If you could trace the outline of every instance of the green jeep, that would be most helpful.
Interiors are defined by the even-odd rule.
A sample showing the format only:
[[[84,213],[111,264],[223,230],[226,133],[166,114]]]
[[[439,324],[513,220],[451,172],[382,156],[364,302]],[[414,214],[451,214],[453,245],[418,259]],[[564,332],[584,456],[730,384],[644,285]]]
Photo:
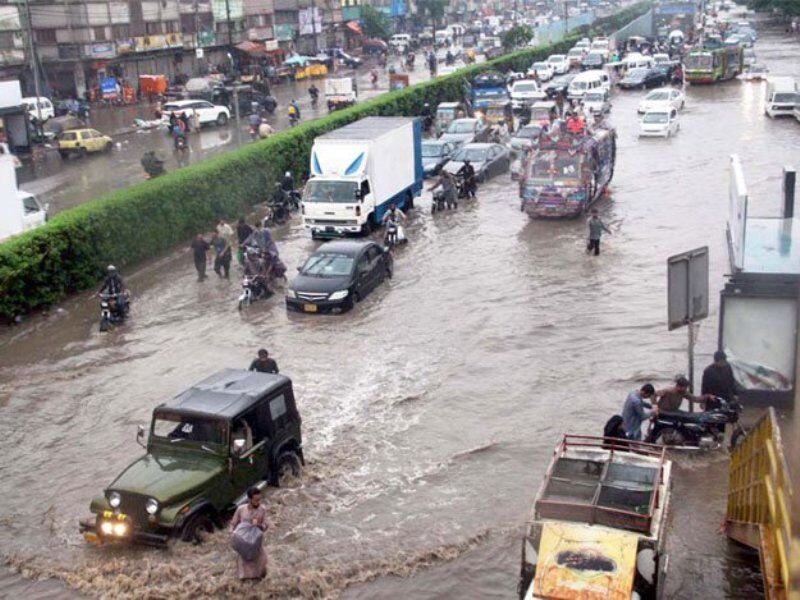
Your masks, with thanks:
[[[139,427],[137,439],[148,452],[129,466],[108,486],[103,495],[92,499],[90,509],[95,517],[80,521],[80,530],[90,542],[129,541],[165,546],[171,538],[200,542],[204,533],[219,525],[252,486],[279,485],[284,477],[299,474],[304,461],[301,436],[301,421],[294,399],[291,380],[285,376],[227,369],[208,378],[154,409],[149,437],[145,446],[143,428]]]

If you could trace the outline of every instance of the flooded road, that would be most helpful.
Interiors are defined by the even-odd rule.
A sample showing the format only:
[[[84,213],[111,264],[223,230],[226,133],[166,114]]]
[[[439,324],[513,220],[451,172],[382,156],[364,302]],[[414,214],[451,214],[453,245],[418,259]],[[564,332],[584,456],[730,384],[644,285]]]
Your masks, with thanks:
[[[533,222],[521,213],[515,187],[503,175],[480,188],[478,200],[433,218],[422,198],[408,225],[410,244],[396,252],[394,279],[347,316],[324,318],[289,317],[279,299],[256,304],[240,315],[235,308],[238,283],[214,278],[198,284],[188,249],[181,248],[124,276],[134,293],[132,319],[123,329],[102,336],[97,329],[97,307],[88,293],[68,300],[49,316],[3,332],[0,342],[0,469],[4,482],[0,510],[0,539],[5,555],[34,575],[55,575],[85,594],[138,598],[145,588],[151,597],[225,596],[242,590],[262,597],[431,598],[513,598],[517,582],[520,532],[559,435],[565,431],[597,435],[631,389],[649,380],[661,386],[685,368],[686,332],[666,332],[666,258],[705,243],[711,249],[711,290],[721,289],[727,261],[723,230],[727,215],[728,154],[741,155],[751,194],[751,215],[776,215],[780,205],[780,167],[797,154],[800,125],[792,120],[773,121],[762,115],[762,84],[733,83],[689,90],[679,134],[669,140],[638,140],[635,108],[642,93],[615,93],[610,121],[618,128],[618,161],[610,196],[597,207],[612,231],[599,258],[586,256],[583,222]],[[141,451],[134,441],[136,425],[146,423],[154,406],[221,367],[246,367],[258,347],[267,347],[293,382],[303,422],[308,468],[297,486],[267,492],[266,500],[276,527],[268,537],[271,570],[265,588],[242,587],[234,580],[233,556],[223,531],[202,548],[181,544],[171,550],[88,548],[77,533],[77,519],[88,514],[88,501]],[[727,471],[724,457],[711,455],[681,462],[674,491],[667,598],[752,598],[760,593],[758,572],[718,533]],[[763,31],[755,52],[774,74],[800,76],[799,44]],[[295,223],[275,231],[286,265],[297,265],[318,245]],[[696,365],[705,367],[716,345],[717,301],[700,329]]]
[[[90,126],[112,137],[115,147],[108,153],[100,153],[81,158],[61,159],[55,149],[51,149],[35,162],[27,161],[18,171],[19,187],[50,203],[52,214],[142,181],[145,175],[139,161],[146,151],[153,150],[164,160],[166,171],[172,171],[184,166],[234,149],[240,145],[250,143],[248,115],[242,114],[238,129],[232,112],[229,124],[225,126],[208,126],[188,136],[190,152],[180,166],[173,148],[173,140],[162,127],[130,131],[136,118],[149,120],[154,118],[155,105],[138,104],[127,106],[95,109],[92,113]],[[272,85],[272,91],[279,104],[274,114],[267,116],[268,122],[277,130],[289,128],[287,109],[292,99],[296,99],[300,105],[303,122],[329,114],[324,99],[324,78]],[[381,68],[377,86],[371,84],[369,71],[374,65],[374,59],[367,58],[364,65],[357,71],[341,68],[330,77],[356,77],[360,100],[368,99],[389,90],[387,70]],[[409,72],[412,83],[427,80],[429,76],[420,59],[415,70]],[[318,107],[311,106],[308,90],[312,82],[321,90]],[[394,65],[400,73],[399,59],[391,59],[388,66]]]

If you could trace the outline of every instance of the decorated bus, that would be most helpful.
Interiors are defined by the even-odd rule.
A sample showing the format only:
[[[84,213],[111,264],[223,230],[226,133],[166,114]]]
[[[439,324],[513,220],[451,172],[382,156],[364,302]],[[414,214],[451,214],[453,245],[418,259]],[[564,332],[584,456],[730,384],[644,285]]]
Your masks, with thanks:
[[[740,45],[726,46],[714,44],[707,44],[701,48],[697,48],[691,51],[684,61],[686,80],[694,84],[714,83],[731,79],[743,72],[743,49]]]

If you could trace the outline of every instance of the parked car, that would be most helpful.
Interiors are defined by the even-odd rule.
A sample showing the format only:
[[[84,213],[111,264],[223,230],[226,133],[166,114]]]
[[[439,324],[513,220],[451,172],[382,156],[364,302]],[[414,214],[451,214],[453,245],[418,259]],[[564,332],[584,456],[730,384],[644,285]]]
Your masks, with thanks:
[[[556,54],[548,57],[547,62],[553,67],[554,75],[559,74],[564,74],[568,72],[570,65],[566,55],[562,54]]]
[[[604,53],[597,51],[592,51],[584,57],[581,63],[581,67],[583,70],[596,69],[601,69],[605,62],[606,58]]]
[[[288,310],[307,313],[344,312],[351,309],[385,280],[391,278],[393,273],[393,260],[390,252],[372,241],[358,240],[337,240],[325,243],[316,250],[299,269],[299,273],[286,290],[286,305]]]
[[[539,80],[543,82],[548,81],[553,78],[554,74],[553,66],[547,62],[539,61],[541,62],[535,62],[528,71],[528,75],[531,76],[535,73]]]
[[[223,127],[230,120],[230,111],[226,106],[216,105],[204,100],[193,100],[179,100],[170,102],[163,105],[162,110],[162,123],[168,124],[171,113],[176,113],[176,115],[186,114],[191,117],[193,114],[197,114],[200,125],[215,123]]]
[[[22,98],[22,103],[28,113],[30,119],[39,119],[40,113],[42,122],[46,121],[55,116],[55,109],[53,104],[48,98],[39,96],[41,97],[26,97]]]
[[[453,152],[457,147],[457,143],[438,140],[424,140],[422,143],[422,162],[424,173],[426,177],[437,175],[443,166],[449,159]]]
[[[648,111],[657,109],[674,108],[679,110],[683,108],[685,104],[685,95],[681,90],[670,87],[651,90],[639,104],[637,108],[637,112],[642,114]]]
[[[93,516],[80,522],[80,529],[86,539],[93,542],[134,542],[166,546],[170,539],[199,542],[230,514],[251,486],[281,485],[291,476],[298,476],[304,463],[301,430],[301,419],[296,406],[291,380],[283,375],[225,369],[154,408],[146,442],[144,428],[138,427],[137,440],[147,452],[127,467],[89,506]]]
[[[572,81],[577,75],[577,73],[569,73],[555,77],[544,86],[543,89],[548,98],[554,98],[559,95],[566,95]]]
[[[111,138],[94,129],[86,128],[82,129],[66,130],[58,136],[58,152],[62,158],[66,158],[70,155],[84,156],[89,153],[109,151],[112,147],[113,142]]]
[[[677,109],[673,108],[664,108],[651,110],[645,113],[640,122],[640,131],[639,135],[642,137],[663,137],[668,138],[677,133],[680,128]]]
[[[628,72],[627,75],[618,82],[618,86],[623,89],[643,89],[661,86],[666,84],[668,80],[664,72],[653,68],[637,68]]]
[[[476,142],[482,142],[487,140],[489,136],[490,130],[482,120],[477,118],[463,118],[452,121],[439,139],[445,142],[453,142],[457,144],[466,144]]]
[[[588,114],[604,114],[610,111],[611,106],[610,97],[608,91],[604,89],[603,89],[586,92],[583,98],[583,105],[584,111]]]
[[[482,182],[509,170],[510,162],[509,150],[501,144],[489,143],[471,143],[463,146],[453,153],[451,159],[443,168],[448,172],[454,174],[460,170],[465,160],[469,160],[475,170],[477,181]]]

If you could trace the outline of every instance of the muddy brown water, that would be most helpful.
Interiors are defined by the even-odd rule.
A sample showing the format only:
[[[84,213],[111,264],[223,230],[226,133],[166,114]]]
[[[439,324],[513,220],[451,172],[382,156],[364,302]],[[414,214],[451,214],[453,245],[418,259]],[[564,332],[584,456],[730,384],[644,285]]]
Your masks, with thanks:
[[[582,222],[533,222],[520,212],[515,187],[503,176],[482,187],[477,201],[431,218],[425,195],[407,227],[411,243],[396,253],[396,277],[345,317],[288,317],[279,299],[257,303],[241,314],[234,308],[239,283],[212,278],[197,284],[188,250],[181,248],[126,275],[134,294],[132,319],[125,327],[106,335],[97,332],[97,306],[87,293],[69,300],[49,314],[3,332],[0,339],[0,543],[5,557],[31,577],[56,576],[79,593],[112,597],[220,597],[235,593],[264,597],[429,598],[513,598],[517,580],[520,532],[556,441],[563,432],[599,434],[608,415],[620,410],[626,392],[648,379],[660,385],[685,368],[686,332],[665,330],[666,257],[705,243],[711,248],[711,290],[720,290],[726,268],[725,230],[729,153],[741,154],[751,193],[751,214],[778,214],[780,167],[798,153],[800,122],[766,119],[760,107],[764,84],[734,82],[689,90],[679,135],[670,140],[638,140],[635,107],[642,93],[615,93],[611,118],[619,133],[619,155],[610,197],[598,207],[612,230],[598,259],[584,255],[585,233]],[[223,532],[201,548],[182,544],[169,551],[87,547],[77,532],[77,518],[87,515],[88,501],[140,452],[133,436],[155,405],[221,367],[246,366],[258,347],[267,346],[293,380],[303,417],[308,469],[297,485],[266,494],[276,528],[268,535],[272,570],[264,587],[241,587],[233,578],[233,558]],[[751,598],[762,594],[753,558],[716,533],[723,516],[726,470],[724,455],[680,459],[674,488],[667,598]],[[755,49],[774,74],[800,75],[799,44],[765,31]],[[296,223],[276,231],[283,257],[291,269],[318,245]],[[705,366],[716,345],[716,301],[713,313],[699,330],[698,367]],[[5,573],[0,579],[0,595],[25,593],[30,582]],[[43,588],[42,597],[71,594],[67,587]]]

